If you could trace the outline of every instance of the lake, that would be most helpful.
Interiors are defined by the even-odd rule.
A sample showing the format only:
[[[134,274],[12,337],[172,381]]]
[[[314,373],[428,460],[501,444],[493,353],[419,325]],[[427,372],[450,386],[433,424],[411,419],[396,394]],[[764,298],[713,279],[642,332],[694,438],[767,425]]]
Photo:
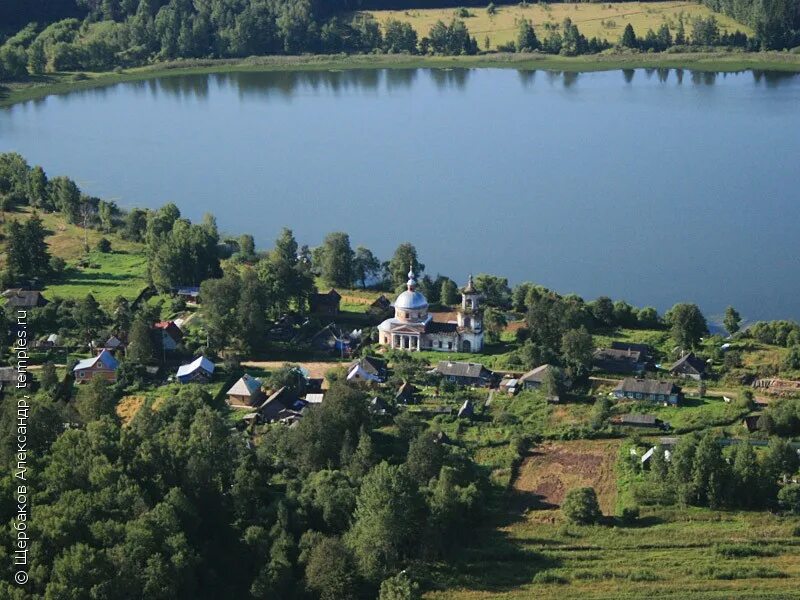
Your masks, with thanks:
[[[52,175],[70,174],[87,193],[114,200],[122,207],[156,207],[171,200],[192,220],[213,211],[224,233],[252,233],[261,247],[269,246],[283,225],[293,229],[300,243],[318,245],[328,231],[349,231],[353,245],[366,245],[385,260],[403,240],[415,243],[430,274],[444,273],[463,283],[470,272],[503,274],[513,283],[528,280],[590,299],[603,294],[664,310],[677,301],[697,301],[709,315],[718,315],[731,303],[748,319],[800,318],[800,193],[797,182],[800,153],[800,76],[773,73],[721,74],[662,69],[577,73],[483,69],[455,70],[401,69],[330,72],[252,72],[168,77],[63,94],[0,109],[0,151],[17,151]]]

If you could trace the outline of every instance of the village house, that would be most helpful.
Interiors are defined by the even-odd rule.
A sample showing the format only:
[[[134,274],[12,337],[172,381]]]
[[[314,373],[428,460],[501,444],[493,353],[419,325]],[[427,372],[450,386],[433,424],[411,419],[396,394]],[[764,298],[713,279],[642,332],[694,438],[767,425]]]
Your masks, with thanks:
[[[388,368],[385,360],[375,357],[365,356],[351,364],[348,368],[347,381],[363,381],[380,383],[385,382],[388,376]]]
[[[654,358],[654,354],[653,349],[649,344],[637,343],[615,340],[611,344],[610,348],[614,350],[630,351],[639,352],[640,356],[647,362],[652,362]]]
[[[389,407],[384,400],[377,396],[370,399],[370,411],[374,414],[380,416],[384,416],[390,413]]]
[[[163,350],[168,352],[175,351],[183,338],[183,332],[174,321],[158,321],[154,326],[154,330],[156,331],[157,343]]]
[[[6,388],[14,388],[18,379],[18,373],[16,367],[0,367],[0,393]]]
[[[461,406],[458,411],[457,416],[459,418],[469,418],[471,419],[474,415],[474,407],[472,402],[468,399],[466,399]]]
[[[414,385],[407,381],[404,381],[398,390],[397,394],[395,396],[395,401],[399,404],[412,404],[416,402],[417,389]]]
[[[116,353],[124,350],[125,344],[119,338],[113,335],[107,339],[103,345],[103,348],[112,352],[116,354]]]
[[[200,356],[190,363],[179,367],[176,375],[179,382],[185,384],[195,382],[201,383],[210,381],[213,376],[216,365],[204,356]]]
[[[110,382],[116,382],[116,371],[119,365],[117,360],[110,351],[103,349],[99,354],[92,358],[85,359],[78,362],[73,369],[73,374],[77,383],[82,383],[90,381],[96,377],[101,377]]]
[[[618,425],[625,426],[640,427],[653,428],[662,426],[662,422],[653,415],[643,414],[636,414],[630,413],[617,416],[612,418],[611,422]]]
[[[311,296],[310,303],[310,308],[312,313],[317,314],[330,315],[334,316],[339,314],[340,310],[341,295],[334,289],[330,289],[327,293],[316,293]]]
[[[466,362],[440,361],[434,371],[436,373],[442,376],[443,380],[449,381],[463,386],[486,387],[490,386],[494,379],[494,374],[482,364]]]
[[[295,393],[291,391],[288,387],[284,386],[277,390],[262,402],[255,411],[259,422],[263,423],[267,423],[279,421],[291,422],[302,417],[302,411],[306,404],[298,399]]]
[[[681,388],[670,382],[654,379],[626,378],[616,386],[613,392],[614,396],[619,399],[625,399],[644,400],[677,406],[682,396]]]
[[[760,415],[748,415],[743,418],[742,423],[743,427],[750,433],[757,432],[760,428]]]
[[[251,407],[260,403],[263,399],[264,395],[261,389],[261,381],[247,374],[245,374],[226,391],[228,404],[233,407]]]
[[[362,331],[358,329],[347,332],[343,330],[333,323],[324,327],[310,338],[309,343],[313,349],[323,351],[332,352],[342,356],[350,356],[354,349],[359,346],[361,339]]]
[[[499,390],[513,396],[517,393],[520,383],[518,378],[514,377],[503,377],[498,385]]]
[[[670,367],[669,371],[671,375],[688,379],[699,381],[707,376],[708,372],[708,366],[706,362],[698,357],[693,353],[688,353],[682,357]]]
[[[650,367],[647,357],[637,350],[629,349],[599,348],[593,353],[593,364],[594,368],[600,371],[617,374],[642,374],[646,369]]]
[[[392,306],[391,302],[385,295],[381,294],[376,300],[371,303],[368,309],[368,314],[375,316],[383,317],[391,314]]]
[[[37,347],[42,348],[55,348],[59,345],[61,340],[59,335],[55,333],[52,333],[40,339],[37,344]]]
[[[200,304],[201,300],[200,295],[200,288],[197,286],[183,286],[175,289],[175,293],[177,297],[183,300],[188,304],[193,304],[195,305]]]
[[[475,287],[471,275],[466,287],[462,291],[462,301],[457,313],[457,320],[453,322],[435,322],[428,311],[428,301],[422,293],[416,290],[417,283],[414,272],[410,270],[408,274],[407,289],[399,294],[394,304],[394,317],[384,320],[378,327],[380,344],[389,348],[411,351],[429,350],[442,351],[456,351],[472,353],[482,352],[484,343],[484,336],[482,326],[482,310],[480,306],[481,295]]]
[[[553,368],[552,365],[547,364],[543,364],[531,370],[519,377],[519,384],[522,389],[531,390],[539,389],[544,382],[546,377],[548,376],[548,372]]]
[[[6,307],[22,309],[28,309],[42,307],[50,302],[44,297],[40,291],[33,291],[18,289],[11,289],[6,291],[2,294],[6,299]]]

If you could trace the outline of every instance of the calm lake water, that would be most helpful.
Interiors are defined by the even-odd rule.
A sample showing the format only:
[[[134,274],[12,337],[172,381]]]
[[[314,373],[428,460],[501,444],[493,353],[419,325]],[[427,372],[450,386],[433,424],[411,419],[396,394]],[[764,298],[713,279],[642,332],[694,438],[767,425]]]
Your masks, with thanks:
[[[342,230],[386,259],[401,241],[415,242],[429,273],[443,272],[462,282],[470,271],[503,274],[513,282],[529,280],[589,298],[604,294],[664,310],[677,301],[697,301],[709,315],[719,315],[730,302],[747,318],[800,318],[800,190],[800,76],[761,73],[719,74],[669,70],[647,70],[570,74],[492,69],[470,70],[415,70],[254,73],[170,77],[48,97],[0,110],[0,151],[16,150],[52,175],[69,174],[89,193],[116,200],[122,207],[157,206],[174,200],[184,215],[197,220],[207,211],[215,213],[223,232],[252,232],[261,246],[269,245],[283,225],[293,228],[300,242],[316,246],[328,231]]]

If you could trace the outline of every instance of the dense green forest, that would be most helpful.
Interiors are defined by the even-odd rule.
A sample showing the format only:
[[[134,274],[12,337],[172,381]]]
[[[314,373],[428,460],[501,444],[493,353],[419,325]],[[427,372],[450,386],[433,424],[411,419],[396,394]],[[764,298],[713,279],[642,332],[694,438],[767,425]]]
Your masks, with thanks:
[[[367,13],[352,13],[353,2],[321,2],[317,0],[207,0],[199,3],[188,0],[76,0],[75,4],[59,2],[45,9],[42,2],[24,3],[12,2],[5,19],[6,39],[0,51],[0,79],[13,80],[49,71],[101,71],[181,58],[218,58],[276,54],[345,53],[473,54],[480,48],[463,21],[456,18],[450,24],[439,22],[420,38],[409,24],[391,21],[382,26]],[[682,31],[650,32],[638,42],[629,34],[618,42],[623,47],[660,51],[674,45],[731,45],[757,49],[781,49],[797,45],[800,19],[799,0],[769,0],[765,2],[732,2],[709,0],[705,3],[753,26],[757,37],[749,42],[743,35],[721,37],[714,21],[695,24],[696,34],[690,37]],[[504,50],[537,50],[566,56],[598,52],[610,47],[607,42],[583,37],[572,22],[567,23],[543,40],[537,40],[530,27],[521,23],[517,44]]]
[[[794,47],[800,44],[800,1],[796,0],[701,0],[701,3],[716,11],[724,13],[753,28],[762,46],[768,49],[777,49]]]

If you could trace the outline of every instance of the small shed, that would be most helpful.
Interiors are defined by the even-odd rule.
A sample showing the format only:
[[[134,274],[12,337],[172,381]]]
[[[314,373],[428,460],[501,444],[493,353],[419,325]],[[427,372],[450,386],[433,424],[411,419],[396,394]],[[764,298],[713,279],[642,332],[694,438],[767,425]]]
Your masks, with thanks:
[[[177,378],[181,384],[196,382],[207,382],[212,379],[215,368],[215,364],[204,356],[200,356],[190,363],[179,367],[177,373]]]
[[[457,415],[460,418],[472,418],[474,414],[474,408],[472,402],[468,399],[466,399],[459,409]]]

